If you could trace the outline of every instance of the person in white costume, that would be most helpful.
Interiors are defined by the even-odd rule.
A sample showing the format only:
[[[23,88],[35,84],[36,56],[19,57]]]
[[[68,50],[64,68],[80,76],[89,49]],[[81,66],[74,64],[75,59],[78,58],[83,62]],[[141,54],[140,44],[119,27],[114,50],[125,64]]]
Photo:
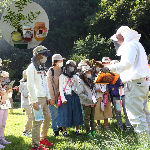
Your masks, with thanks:
[[[121,26],[117,31],[111,38],[113,41],[117,41],[120,46],[117,51],[117,56],[121,56],[121,60],[119,63],[113,64],[107,67],[102,67],[102,71],[106,73],[106,72],[113,71],[120,75],[120,77],[122,81],[125,85],[125,100],[126,98],[125,105],[127,110],[127,114],[130,121],[136,133],[144,133],[149,134],[149,138],[150,136],[150,112],[149,112],[147,103],[148,99],[148,93],[149,87],[146,78],[150,76],[149,68],[148,66],[148,62],[145,50],[141,43],[140,44],[139,40],[141,36],[137,31],[131,29],[127,26]]]

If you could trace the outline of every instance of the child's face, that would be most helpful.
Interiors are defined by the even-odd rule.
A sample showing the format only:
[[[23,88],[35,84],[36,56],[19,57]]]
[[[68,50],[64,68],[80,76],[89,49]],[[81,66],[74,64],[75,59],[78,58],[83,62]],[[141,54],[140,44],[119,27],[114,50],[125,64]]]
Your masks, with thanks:
[[[90,78],[91,76],[91,71],[86,71],[85,75],[83,76],[86,78]]]
[[[6,85],[2,88],[6,89],[7,87],[7,85]]]

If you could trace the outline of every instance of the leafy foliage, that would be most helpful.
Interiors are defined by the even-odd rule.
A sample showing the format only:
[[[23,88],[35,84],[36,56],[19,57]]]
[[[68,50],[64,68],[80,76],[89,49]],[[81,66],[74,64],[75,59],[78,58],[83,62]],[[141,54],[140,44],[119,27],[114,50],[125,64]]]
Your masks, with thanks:
[[[44,45],[51,49],[52,54],[54,54],[54,52],[59,53],[63,56],[67,58],[70,53],[75,41],[79,39],[80,38],[84,38],[88,35],[88,31],[87,30],[89,25],[85,20],[88,15],[92,15],[95,11],[98,6],[98,1],[96,0],[73,0],[75,1],[66,0],[62,1],[58,0],[45,1],[37,0],[33,0],[41,5],[48,15],[49,19],[49,24],[50,28],[49,29],[49,33],[46,38],[42,43]]]
[[[137,31],[142,34],[141,41],[140,39],[141,42],[144,46],[146,50],[147,54],[149,54],[150,52],[149,48],[150,46],[150,25],[149,27],[150,21],[150,1],[142,0],[104,0],[99,3],[98,11],[94,14],[90,16],[86,17],[89,22],[91,26],[89,27],[90,31],[90,33],[95,34],[95,35],[100,34],[105,37],[108,38],[115,33],[116,30],[122,25],[127,25],[131,28]]]
[[[131,28],[137,30],[142,36],[140,41],[146,49],[146,53],[149,54],[150,52],[150,25],[150,1],[148,0],[81,0],[77,0],[73,1],[67,0],[59,1],[61,0],[53,0],[49,1],[43,0],[32,0],[40,5],[46,12],[48,16],[49,20],[49,31],[47,36],[45,40],[40,44],[45,46],[51,50],[51,54],[60,53],[64,57],[75,60],[77,62],[81,59],[85,57],[91,59],[101,60],[103,56],[107,56],[113,59],[117,59],[116,54],[113,43],[109,40],[110,36],[114,34],[118,28],[122,25],[127,25]],[[21,74],[24,67],[28,65],[32,56],[32,50],[19,50],[9,45],[2,39],[0,43],[0,57],[7,62],[7,67],[5,66],[7,70],[11,71],[10,75],[13,79],[16,78],[21,78]],[[18,0],[6,0],[0,3],[0,17],[2,11],[8,6],[12,3]],[[47,66],[51,66],[51,60],[52,59],[48,58]],[[13,61],[18,68],[16,69]],[[25,61],[22,58],[24,55]],[[18,69],[22,69],[18,71]],[[1,33],[0,36],[1,39]]]
[[[2,17],[4,18],[4,21],[2,22],[6,22],[8,23],[13,27],[16,29],[18,30],[16,31],[22,32],[22,26],[21,21],[24,20],[29,20],[27,21],[23,24],[31,23],[29,22],[33,23],[32,20],[35,20],[40,13],[40,11],[34,13],[30,11],[31,12],[27,14],[27,16],[24,15],[20,12],[23,11],[24,6],[27,6],[27,2],[32,3],[30,0],[20,0],[14,3],[17,5],[14,7],[18,7],[18,13],[16,14],[15,12],[11,11],[10,6],[8,7],[7,11],[7,15]]]
[[[74,60],[76,63],[77,64],[82,60],[86,59],[86,55],[81,55],[83,54],[78,55],[78,53],[74,53],[76,54],[70,55],[70,58],[68,59]]]
[[[85,39],[77,40],[72,50],[72,53],[76,53],[74,54],[79,55],[85,54],[83,55],[87,56],[85,57],[90,59],[101,60],[103,56],[104,58],[105,56],[109,57],[113,59],[117,59],[117,57],[115,57],[115,51],[116,53],[115,49],[112,49],[113,45],[111,40],[105,40],[107,39],[100,36],[102,35],[88,35]]]
[[[32,55],[32,51],[30,50],[23,50],[17,49],[12,46],[10,48],[10,46],[4,39],[0,41],[0,46],[1,44],[0,51],[0,56],[4,56],[2,57],[1,57],[3,61],[3,70],[4,70],[8,71],[10,75],[10,79],[12,80],[16,80],[17,83],[22,77],[22,71],[27,68],[27,67],[31,60]]]

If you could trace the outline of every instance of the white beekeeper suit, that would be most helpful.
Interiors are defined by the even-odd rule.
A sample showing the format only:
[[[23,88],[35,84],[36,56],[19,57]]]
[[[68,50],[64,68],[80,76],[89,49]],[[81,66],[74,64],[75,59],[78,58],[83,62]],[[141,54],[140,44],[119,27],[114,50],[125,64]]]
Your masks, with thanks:
[[[123,36],[124,40],[117,52],[117,56],[121,56],[121,60],[119,63],[113,64],[107,67],[111,70],[115,72],[120,75],[120,77],[122,81],[125,85],[125,105],[127,110],[127,114],[129,119],[131,123],[134,128],[135,132],[139,133],[143,133],[145,130],[146,134],[150,134],[150,112],[149,112],[147,103],[148,99],[148,95],[149,87],[146,78],[150,76],[150,75],[147,58],[145,50],[141,43],[139,41],[141,35],[139,34],[135,31],[126,26],[121,26],[117,31],[117,33],[110,38],[117,42],[116,35],[120,34]]]

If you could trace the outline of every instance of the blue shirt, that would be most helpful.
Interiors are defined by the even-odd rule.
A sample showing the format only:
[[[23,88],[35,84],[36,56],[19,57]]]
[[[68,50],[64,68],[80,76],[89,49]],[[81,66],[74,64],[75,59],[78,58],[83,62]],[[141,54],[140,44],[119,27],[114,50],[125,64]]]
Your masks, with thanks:
[[[110,92],[110,94],[114,97],[120,98],[119,90],[120,84],[121,86],[121,81],[120,76],[114,85],[108,84],[108,88]],[[124,87],[123,83],[122,86],[123,87]],[[111,89],[115,88],[114,89],[114,90]],[[124,95],[121,96],[124,97]]]

